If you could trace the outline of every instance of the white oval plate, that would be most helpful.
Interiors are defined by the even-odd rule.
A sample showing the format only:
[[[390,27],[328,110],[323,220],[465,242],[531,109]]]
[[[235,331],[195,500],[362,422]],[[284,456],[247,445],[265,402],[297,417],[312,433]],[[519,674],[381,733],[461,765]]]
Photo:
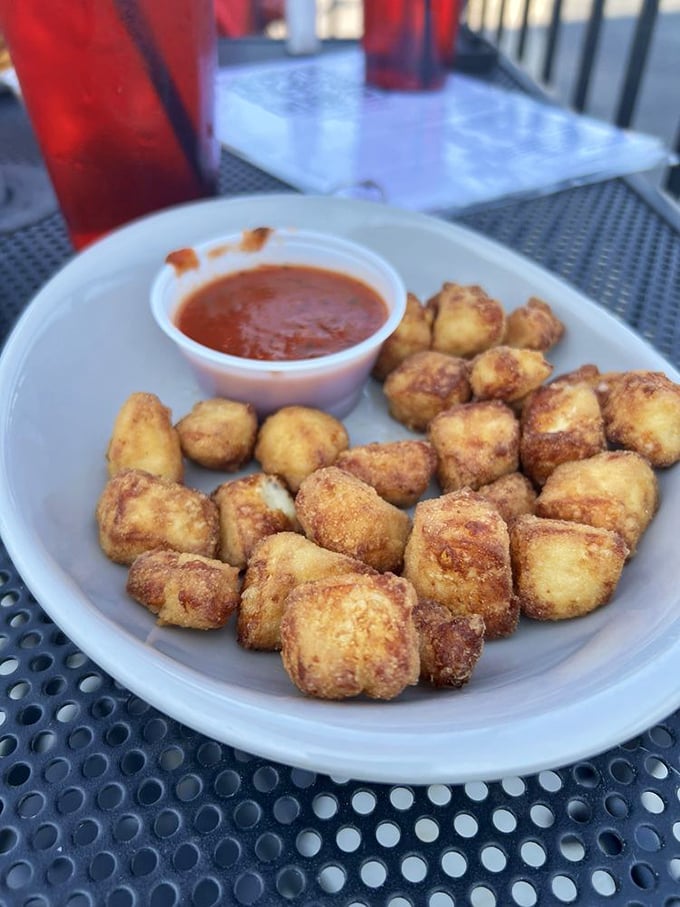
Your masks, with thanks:
[[[245,652],[236,645],[233,619],[222,632],[203,633],[156,627],[153,616],[125,596],[126,570],[107,561],[98,547],[93,508],[106,480],[104,454],[115,414],[128,394],[141,389],[158,394],[178,419],[201,395],[171,342],[156,327],[149,312],[149,286],[167,251],[226,231],[263,226],[292,226],[333,231],[369,246],[392,261],[411,290],[425,299],[446,280],[481,284],[510,310],[534,294],[547,299],[567,325],[567,336],[554,352],[555,374],[590,361],[606,369],[650,368],[680,379],[668,363],[628,328],[560,280],[512,252],[465,229],[432,218],[361,201],[280,194],[209,201],[167,211],[127,226],[74,258],[36,296],[13,331],[0,359],[0,531],[17,569],[48,614],[81,649],[121,683],[164,712],[211,737],[273,760],[335,775],[384,782],[430,783],[496,779],[564,765],[609,748],[661,720],[680,705],[680,604],[677,559],[680,470],[660,473],[662,505],[610,604],[587,617],[553,626],[524,620],[512,639],[488,643],[467,688],[440,692],[417,686],[389,704],[363,700],[332,703],[305,698],[290,684],[277,654]],[[380,388],[373,383],[347,421],[352,443],[408,436],[408,432],[387,416]],[[195,468],[186,481],[209,492],[225,477]]]

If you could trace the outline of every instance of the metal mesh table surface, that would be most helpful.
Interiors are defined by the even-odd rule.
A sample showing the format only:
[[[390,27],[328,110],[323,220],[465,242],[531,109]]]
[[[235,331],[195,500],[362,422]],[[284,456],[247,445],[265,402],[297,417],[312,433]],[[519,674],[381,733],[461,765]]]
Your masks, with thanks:
[[[609,752],[571,766],[486,784],[411,786],[367,784],[295,769],[240,752],[178,724],[118,684],[72,644],[34,600],[2,547],[0,551],[0,772],[0,903],[1,907],[221,905],[387,905],[391,907],[496,907],[569,904],[680,907],[680,712]],[[457,221],[504,243],[556,273],[624,319],[676,365],[680,364],[680,225],[674,213],[655,208],[629,181],[614,180],[468,214]],[[3,338],[32,295],[72,253],[58,212],[0,238],[0,330]],[[224,154],[221,177],[222,194],[266,192],[287,187],[243,162]],[[1,148],[0,162],[17,159],[11,148]]]

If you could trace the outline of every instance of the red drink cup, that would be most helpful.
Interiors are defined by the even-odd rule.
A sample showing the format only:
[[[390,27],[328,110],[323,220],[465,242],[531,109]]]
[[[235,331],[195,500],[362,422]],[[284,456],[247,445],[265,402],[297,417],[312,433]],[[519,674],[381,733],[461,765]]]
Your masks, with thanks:
[[[365,58],[367,84],[390,90],[410,91],[415,90],[436,90],[442,86],[453,60],[455,41],[458,28],[458,0],[364,0],[364,25],[363,46]]]
[[[214,134],[214,84],[216,61],[216,42],[213,0],[25,0],[0,0],[0,28],[6,39],[24,99],[74,246],[79,249],[116,227],[141,215],[179,203],[216,193],[219,153]]]

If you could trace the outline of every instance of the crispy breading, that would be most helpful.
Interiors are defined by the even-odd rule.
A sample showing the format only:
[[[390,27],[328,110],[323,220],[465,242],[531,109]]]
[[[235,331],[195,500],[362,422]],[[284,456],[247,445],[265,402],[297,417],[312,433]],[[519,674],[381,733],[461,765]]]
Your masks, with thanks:
[[[607,603],[617,587],[628,552],[627,546],[619,534],[606,529],[569,521],[548,519],[525,514],[517,519],[510,526],[511,552],[515,589],[523,614],[538,620],[560,620],[582,616]]]
[[[612,382],[603,405],[603,411],[606,435],[610,442],[643,455],[656,467],[667,467],[680,460],[680,385],[672,381],[662,372],[640,370],[625,372]]]
[[[267,417],[261,426],[257,438],[254,454],[264,472],[280,475],[293,493],[297,492],[303,479],[315,470],[332,464],[340,452],[349,447],[349,436],[342,422],[331,415],[315,408],[300,406],[286,406]]]
[[[97,503],[96,514],[99,530],[99,542],[105,554],[116,563],[129,564],[141,553],[158,547],[215,557],[219,538],[219,521],[217,507],[210,497],[198,491],[136,469],[118,471],[107,483]]]
[[[177,422],[176,427],[184,456],[206,468],[229,472],[236,471],[249,462],[252,457],[258,428],[258,421],[255,409],[252,405],[222,398],[213,398],[197,402],[189,413]]]
[[[636,551],[638,542],[657,510],[659,502],[658,480],[647,460],[637,453],[629,451],[606,451],[586,459],[560,464],[547,479],[536,502],[536,515],[548,518],[574,521],[619,532],[632,555]]]
[[[508,313],[506,331],[504,341],[509,346],[546,352],[554,346],[562,337],[566,327],[555,314],[548,303],[536,297],[531,297],[524,306],[519,307]]]
[[[373,488],[354,476],[334,466],[315,471],[304,480],[296,497],[296,509],[299,521],[307,537],[321,546],[357,559],[382,572],[389,571],[398,572],[402,564],[404,548],[410,527],[410,519],[406,513],[381,498]]]
[[[373,572],[372,568],[357,560],[321,547],[300,534],[284,531],[263,539],[253,549],[244,577],[237,623],[239,644],[245,648],[264,650],[280,650],[280,624],[286,598],[293,589],[303,583],[347,572],[364,573]]]
[[[488,295],[484,289],[477,285],[462,285],[451,282],[445,282],[440,291],[428,300],[426,306],[435,313],[432,328],[432,349],[464,358],[470,358],[485,350],[502,343],[506,329],[506,315],[502,304]]]
[[[262,473],[255,473],[225,482],[213,490],[212,497],[219,511],[220,539],[219,555],[222,560],[238,568],[245,566],[255,545],[262,539],[275,533],[288,530],[298,531],[300,527],[296,516],[294,500],[283,481],[278,476]]]
[[[412,531],[405,549],[403,575],[413,583],[420,598],[432,599],[447,607],[455,615],[479,614],[484,619],[486,639],[509,636],[517,628],[518,606],[512,591],[508,527],[495,506],[474,491],[464,489],[416,504]]]
[[[428,424],[435,415],[453,405],[468,401],[471,395],[468,373],[468,363],[461,358],[430,350],[413,354],[408,357],[387,376],[383,388],[390,415],[413,431],[425,431]]]
[[[501,476],[517,470],[519,461],[519,423],[513,411],[501,401],[480,401],[451,407],[434,418],[428,426],[428,437],[434,448],[438,458],[437,477],[443,493],[450,492],[467,486],[474,489],[492,482]]]
[[[298,585],[287,597],[281,625],[281,651],[284,668],[295,685],[306,694],[325,699],[342,699],[364,694],[372,698],[388,700],[398,695],[408,686],[416,683],[419,676],[419,645],[413,615],[417,595],[409,582],[392,574],[368,575],[347,573]]]
[[[535,512],[537,493],[530,480],[520,472],[511,472],[490,483],[479,487],[478,493],[495,505],[506,522],[522,514]]]
[[[205,630],[221,628],[239,605],[239,570],[217,559],[162,549],[157,549],[142,554],[133,561],[128,573],[126,590],[131,597],[157,615],[158,624]]]
[[[372,371],[372,376],[382,382],[405,358],[414,353],[429,349],[431,344],[431,332],[432,312],[422,305],[419,299],[413,293],[408,293],[405,313],[396,329],[383,343]]]
[[[518,349],[505,345],[499,345],[476,356],[471,363],[469,378],[473,396],[477,400],[498,399],[509,403],[519,401],[542,384],[551,374],[553,367],[545,358],[542,352],[528,349]]]
[[[484,640],[484,619],[479,615],[453,615],[447,607],[432,600],[420,599],[414,609],[414,621],[418,632],[420,656],[420,679],[431,686],[460,688],[468,683],[483,650]]]
[[[437,460],[433,447],[429,442],[421,440],[402,440],[382,443],[375,442],[350,448],[339,455],[334,465],[355,476],[375,488],[379,495],[390,503],[400,507],[409,507],[415,504],[426,491],[436,470]]]
[[[522,409],[521,420],[520,456],[523,471],[538,485],[542,485],[550,474],[560,463],[592,456],[606,448],[603,419],[596,393],[588,383],[559,382],[540,387],[529,396]]]
[[[174,482],[182,482],[184,473],[184,467],[179,437],[172,423],[171,412],[154,393],[135,392],[126,399],[117,414],[106,453],[108,473],[110,477],[124,469],[139,469]]]

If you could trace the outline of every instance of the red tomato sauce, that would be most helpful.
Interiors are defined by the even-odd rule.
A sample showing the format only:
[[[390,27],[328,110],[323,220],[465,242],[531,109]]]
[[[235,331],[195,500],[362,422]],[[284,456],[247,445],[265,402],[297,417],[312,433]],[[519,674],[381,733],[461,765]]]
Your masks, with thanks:
[[[276,361],[315,358],[343,350],[369,337],[388,319],[386,302],[372,288],[350,276],[322,269],[293,265],[264,265],[254,269],[238,272],[216,280],[194,292],[181,305],[175,318],[175,325],[186,335],[204,346],[242,358]]]

